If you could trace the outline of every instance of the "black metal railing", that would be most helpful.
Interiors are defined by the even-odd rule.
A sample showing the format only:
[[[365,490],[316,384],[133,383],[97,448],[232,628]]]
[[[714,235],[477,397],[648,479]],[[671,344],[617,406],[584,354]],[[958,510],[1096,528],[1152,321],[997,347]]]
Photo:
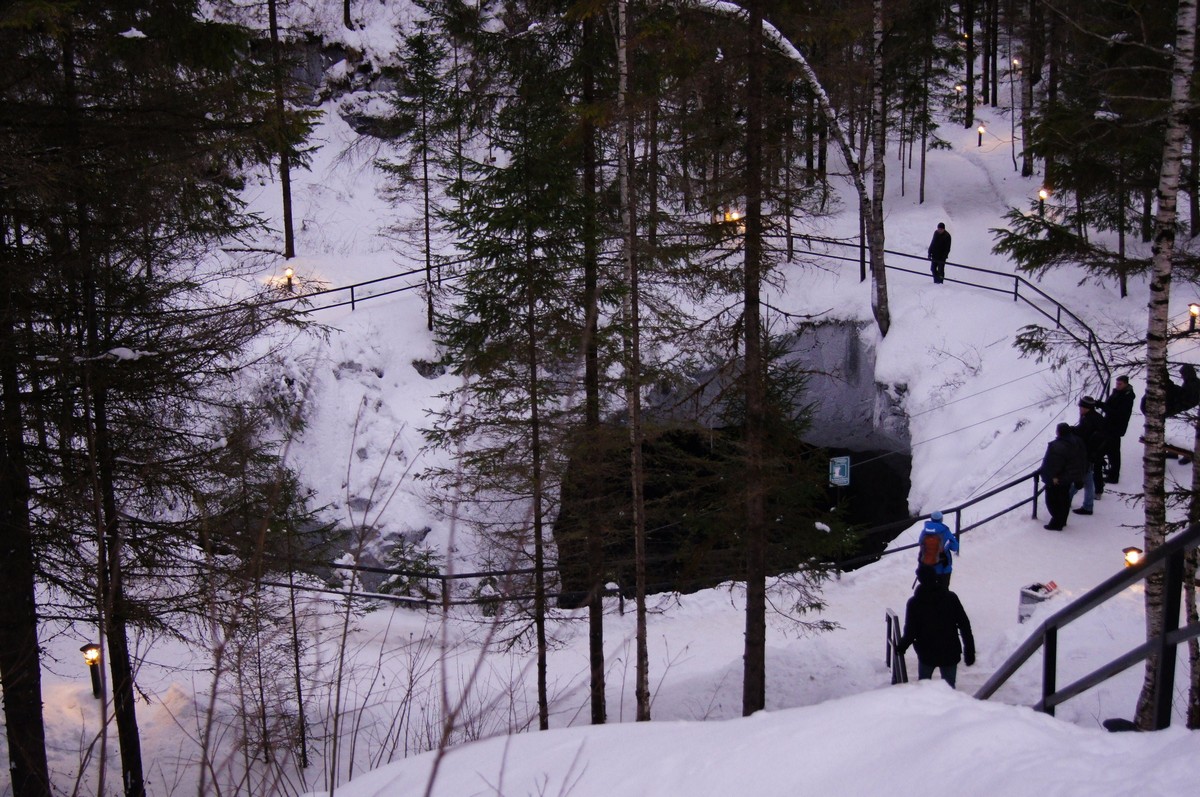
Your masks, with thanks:
[[[1069,337],[1085,351],[1098,379],[1097,391],[1103,396],[1110,389],[1111,373],[1104,356],[1099,339],[1091,327],[1077,315],[1023,276],[947,261],[947,274],[945,281],[979,288],[1012,296],[1014,302],[1022,302],[1053,323],[1055,328]],[[792,243],[805,242],[809,253],[827,259],[859,263],[860,257],[857,253],[861,248],[856,242],[814,236],[792,235]],[[813,243],[856,250],[853,258],[848,254],[840,255],[816,251],[813,247]],[[930,274],[926,267],[919,271],[899,265],[885,263],[885,269],[929,278]],[[913,261],[927,263],[928,259],[908,253],[885,249],[885,254]],[[971,275],[976,281],[965,276],[951,277],[955,270]]]
[[[955,506],[941,510],[945,516],[953,516],[953,533],[958,537],[989,522],[1012,512],[1028,504],[1032,504],[1031,517],[1037,519],[1037,499],[1042,491],[1039,472],[1035,471],[1029,474],[1018,477],[986,493]],[[1031,481],[1032,494],[985,517],[963,525],[963,511],[999,494],[1010,490]],[[861,555],[834,563],[834,570],[844,570],[874,561],[885,556],[916,548],[919,543],[914,543],[887,549],[878,553]],[[861,534],[862,538],[882,534],[892,529],[899,530],[930,518],[929,514],[914,517],[865,530]]]
[[[1097,391],[1102,395],[1109,391],[1111,375],[1095,332],[1076,314],[1022,276],[948,261],[948,275],[958,271],[971,274],[980,281],[947,275],[946,281],[1009,295],[1031,307],[1084,349],[1096,373],[1098,381]],[[388,296],[425,287],[428,276],[425,265],[405,271],[349,285],[281,297],[263,304],[276,304],[303,300],[308,306],[300,312],[310,312],[348,306],[353,310],[359,302]],[[815,251],[813,244],[861,250],[860,243],[809,235],[790,235],[789,244],[804,243],[809,254],[828,260],[858,263],[859,256],[840,255]],[[442,281],[442,269],[447,266],[470,262],[466,259],[442,259],[431,265],[439,285]],[[926,277],[928,272],[885,263],[885,269]],[[884,254],[924,263],[927,259],[909,253],[886,249]],[[395,286],[394,281],[418,276],[418,280]]]
[[[1142,562],[1109,578],[1046,620],[1004,663],[975,694],[976,699],[989,699],[1039,648],[1043,650],[1042,695],[1034,709],[1052,715],[1056,706],[1152,656],[1156,657],[1157,680],[1154,707],[1153,730],[1170,726],[1178,645],[1200,636],[1200,622],[1179,626],[1182,590],[1186,572],[1185,561],[1188,552],[1200,546],[1200,524],[1178,534],[1145,556]],[[1161,620],[1155,634],[1142,644],[1061,689],[1057,687],[1057,642],[1059,630],[1160,569],[1164,571],[1164,606]]]
[[[894,611],[888,608],[885,612],[886,634],[886,641],[885,662],[891,673],[891,681],[893,685],[908,682],[907,666],[904,656],[900,650],[900,641],[902,633],[900,619]]]
[[[319,562],[303,562],[273,559],[269,564],[278,569],[319,566],[327,570],[401,577],[421,583],[423,596],[400,595],[332,587],[319,587],[264,581],[265,585],[374,600],[378,600],[420,608],[443,608],[467,605],[490,605],[527,600],[535,597],[528,591],[528,586],[518,591],[510,588],[517,577],[533,575],[536,571],[533,567],[503,569],[461,573],[448,573],[327,561]],[[1032,502],[1032,518],[1037,518],[1037,498],[1041,493],[1039,473],[1035,472],[1014,479],[982,495],[942,511],[952,518],[954,534],[960,536]],[[963,511],[990,498],[1028,483],[1032,483],[1032,495],[1021,499],[987,516],[963,525]],[[835,562],[830,565],[837,572],[917,547],[915,543]],[[454,597],[455,582],[490,579],[496,584],[494,594],[466,597]],[[928,514],[867,529],[861,534],[865,537],[897,531],[928,519]],[[548,590],[545,595],[548,601],[575,594]],[[549,565],[544,568],[546,575],[559,573],[557,566]],[[657,591],[671,590],[672,584],[651,585]],[[619,590],[609,590],[606,595],[619,594]]]

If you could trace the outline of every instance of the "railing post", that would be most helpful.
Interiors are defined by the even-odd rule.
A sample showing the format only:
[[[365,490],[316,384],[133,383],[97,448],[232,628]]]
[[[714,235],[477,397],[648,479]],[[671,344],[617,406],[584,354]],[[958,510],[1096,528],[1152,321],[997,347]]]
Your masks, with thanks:
[[[1164,603],[1162,620],[1157,641],[1156,684],[1153,730],[1161,730],[1169,727],[1171,720],[1176,664],[1176,644],[1168,642],[1167,635],[1178,629],[1182,587],[1185,567],[1185,552],[1181,550],[1174,553],[1168,558],[1164,568]]]
[[[1038,496],[1039,492],[1040,472],[1035,472],[1033,478],[1033,490],[1032,511],[1032,519],[1036,520],[1038,516],[1037,512]]]
[[[1056,312],[1055,317],[1056,327],[1060,329],[1062,328],[1061,316],[1062,314],[1062,306],[1056,302]]]
[[[352,312],[355,308],[355,294],[354,287],[352,284],[350,287],[350,301]]]
[[[885,610],[886,637],[885,652],[885,666],[892,670],[892,619],[893,615],[890,610]]]
[[[1019,291],[1020,277],[1014,277],[1014,289],[1013,294],[1014,302],[1019,301]]]
[[[1056,687],[1057,627],[1049,627],[1045,633],[1043,648],[1043,671],[1042,702],[1043,712],[1051,716],[1055,713],[1054,706],[1048,702],[1050,696],[1054,694]]]

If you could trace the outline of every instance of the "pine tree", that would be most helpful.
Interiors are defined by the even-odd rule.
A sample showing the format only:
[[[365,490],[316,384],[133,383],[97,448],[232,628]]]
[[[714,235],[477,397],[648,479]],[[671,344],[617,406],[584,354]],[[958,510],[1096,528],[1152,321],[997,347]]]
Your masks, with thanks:
[[[434,330],[434,224],[437,212],[434,202],[435,190],[446,183],[446,172],[455,154],[448,136],[456,129],[456,109],[452,87],[447,85],[447,77],[455,80],[455,75],[447,73],[448,51],[435,33],[423,27],[405,38],[395,67],[384,72],[398,82],[391,99],[393,115],[388,124],[388,132],[408,147],[404,157],[397,160],[382,160],[379,165],[391,176],[391,199],[395,203],[410,193],[414,184],[421,202],[420,246],[425,268],[427,307],[427,328]]]
[[[564,416],[578,387],[574,375],[582,339],[579,262],[581,243],[582,205],[577,152],[567,144],[572,127],[566,99],[567,77],[558,65],[559,39],[548,24],[510,36],[496,44],[493,75],[501,69],[512,82],[512,93],[500,96],[489,142],[497,161],[469,163],[466,180],[452,187],[453,208],[442,214],[469,266],[458,273],[438,335],[448,360],[467,378],[459,398],[473,407],[469,415],[446,411],[433,435],[435,442],[453,449],[463,440],[472,446],[457,464],[468,499],[486,501],[489,508],[480,521],[499,550],[514,558],[532,557],[539,727],[548,728],[546,605],[546,549],[569,430],[577,423]],[[458,475],[444,471],[439,477],[455,483]]]
[[[23,275],[20,326],[8,325],[4,418],[30,420],[37,434],[7,441],[6,455],[26,465],[5,470],[8,526],[20,538],[21,518],[30,517],[43,593],[89,627],[99,619],[107,650],[122,759],[122,783],[127,795],[144,791],[127,634],[130,626],[154,627],[159,621],[153,609],[131,599],[125,586],[153,573],[153,565],[188,529],[163,518],[190,504],[188,484],[210,459],[216,434],[201,407],[223,402],[241,350],[272,318],[271,312],[212,313],[210,289],[196,266],[215,241],[243,232],[253,223],[236,199],[243,168],[267,160],[270,70],[250,60],[246,30],[200,20],[193,5],[128,1],[98,7],[68,3],[29,4],[13,11],[3,29],[5,46],[21,65],[3,77],[8,109],[0,129],[0,167],[6,176],[3,219],[6,263]],[[33,729],[9,723],[10,749],[32,750]],[[28,607],[27,582],[17,579],[4,599]],[[13,629],[18,644],[34,615],[27,611]],[[26,667],[36,660],[36,649],[19,646]]]

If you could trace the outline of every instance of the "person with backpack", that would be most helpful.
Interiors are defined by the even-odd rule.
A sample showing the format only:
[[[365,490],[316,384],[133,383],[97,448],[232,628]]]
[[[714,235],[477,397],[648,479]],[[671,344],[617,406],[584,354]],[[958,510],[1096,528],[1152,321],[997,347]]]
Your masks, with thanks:
[[[923,570],[932,573],[943,587],[948,590],[952,574],[953,562],[952,553],[957,553],[959,549],[959,540],[943,522],[943,512],[935,510],[926,521],[918,538],[918,560],[917,573],[919,577]]]
[[[903,633],[899,642],[898,651],[902,657],[909,646],[915,647],[918,659],[918,680],[931,679],[935,669],[940,670],[941,677],[951,688],[955,688],[958,662],[962,660],[968,666],[975,664],[975,645],[969,620],[958,596],[941,585],[932,570],[918,570],[918,587],[907,603]]]

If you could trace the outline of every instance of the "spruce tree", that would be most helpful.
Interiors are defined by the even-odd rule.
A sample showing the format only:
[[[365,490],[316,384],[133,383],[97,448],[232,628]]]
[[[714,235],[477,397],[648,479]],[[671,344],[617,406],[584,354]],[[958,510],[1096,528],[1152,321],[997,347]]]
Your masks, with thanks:
[[[245,168],[265,161],[278,138],[269,134],[270,70],[251,59],[247,30],[201,20],[194,4],[127,1],[99,6],[71,3],[23,4],[10,9],[0,35],[18,65],[2,78],[7,107],[0,129],[0,169],[5,174],[3,262],[22,276],[19,325],[6,324],[4,414],[9,423],[29,421],[24,439],[7,438],[5,536],[19,542],[26,516],[42,593],[89,629],[98,621],[105,638],[126,794],[144,793],[128,628],[162,626],[156,609],[131,598],[130,584],[154,582],[157,567],[182,540],[195,542],[194,527],[177,521],[192,503],[189,487],[212,459],[219,435],[206,408],[223,403],[240,354],[276,313],[247,309],[215,314],[209,308],[229,301],[213,289],[221,276],[197,267],[216,242],[234,237],[254,225],[237,198]],[[5,581],[5,600],[24,608],[12,640],[26,667],[37,661],[37,650],[21,643],[36,621],[26,580]],[[37,732],[23,722],[9,723],[10,749],[33,751]]]
[[[581,345],[580,276],[576,268],[580,255],[582,204],[577,152],[568,144],[572,123],[567,112],[567,77],[558,60],[561,44],[554,26],[533,26],[487,44],[494,46],[493,75],[503,69],[512,91],[495,97],[498,107],[488,142],[496,160],[469,163],[466,180],[451,187],[452,208],[442,215],[468,265],[456,276],[438,331],[447,359],[467,379],[457,396],[448,396],[452,406],[460,400],[472,406],[469,415],[444,411],[433,440],[456,450],[461,442],[471,445],[456,464],[462,475],[442,471],[440,478],[461,484],[467,500],[478,500],[488,507],[478,524],[511,565],[528,557],[533,563],[533,619],[537,661],[539,728],[549,725],[546,673],[546,551],[568,431],[574,422],[563,414],[571,408],[577,388],[574,371]]]

